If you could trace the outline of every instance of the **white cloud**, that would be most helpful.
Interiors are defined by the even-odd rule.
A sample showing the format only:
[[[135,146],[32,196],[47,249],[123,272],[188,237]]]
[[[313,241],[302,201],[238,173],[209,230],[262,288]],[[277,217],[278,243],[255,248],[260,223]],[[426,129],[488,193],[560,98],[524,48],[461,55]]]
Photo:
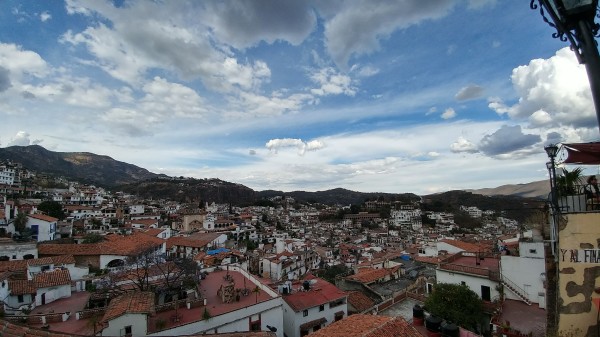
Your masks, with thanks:
[[[37,53],[30,51],[23,50],[22,47],[14,44],[10,44],[0,43],[0,65],[9,71],[13,80],[20,82],[23,76],[30,75],[40,78],[46,76],[49,71],[47,64]]]
[[[183,85],[175,83],[171,83],[164,79],[156,76],[152,81],[144,85],[142,89],[146,94],[140,101],[139,107],[147,114],[161,116],[161,118],[186,117],[203,117],[208,111],[206,105],[201,97],[192,89]]]
[[[441,118],[444,119],[450,119],[456,117],[456,113],[454,109],[452,108],[448,108],[444,111],[445,112],[441,114]]]
[[[459,153],[463,152],[470,153],[475,153],[479,152],[475,144],[474,144],[468,140],[461,136],[455,141],[455,142],[450,145],[450,148],[452,152]]]
[[[45,22],[51,19],[52,17],[49,13],[48,11],[45,11],[40,14],[40,20],[43,22]]]
[[[567,47],[558,51],[555,55],[548,59],[534,59],[527,65],[514,69],[511,77],[513,85],[520,98],[518,102],[512,106],[505,103],[500,99],[494,98],[490,99],[489,107],[501,115],[507,115],[515,121],[528,120],[535,126],[544,125],[552,126],[595,127],[597,122],[586,73],[584,66],[578,64],[577,60],[572,51]]]
[[[283,139],[273,139],[268,141],[265,145],[266,148],[273,152],[277,153],[280,148],[293,147],[298,148],[298,154],[302,156],[307,152],[316,151],[321,149],[325,147],[325,145],[322,141],[316,140],[305,142],[300,139],[285,138]]]
[[[319,88],[311,89],[311,93],[318,96],[336,95],[343,94],[349,96],[353,96],[356,94],[357,88],[353,86],[352,79],[349,77],[338,72],[333,68],[329,67],[327,68],[323,68],[315,72],[311,75],[311,79],[320,86]]]
[[[32,141],[30,138],[31,136],[30,134],[24,131],[19,131],[9,142],[7,146],[23,146],[36,145],[42,143],[43,140],[41,140],[37,139]]]

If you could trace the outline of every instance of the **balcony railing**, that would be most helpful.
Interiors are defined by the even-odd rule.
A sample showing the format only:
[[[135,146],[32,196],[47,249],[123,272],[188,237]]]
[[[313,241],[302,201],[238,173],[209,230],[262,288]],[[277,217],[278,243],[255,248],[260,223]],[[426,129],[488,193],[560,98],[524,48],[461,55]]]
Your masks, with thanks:
[[[588,198],[585,192],[587,185],[575,185],[570,193],[559,190],[557,192],[557,205],[561,213],[570,213],[593,212],[600,212],[600,198]],[[549,200],[552,200],[552,192],[549,195]]]

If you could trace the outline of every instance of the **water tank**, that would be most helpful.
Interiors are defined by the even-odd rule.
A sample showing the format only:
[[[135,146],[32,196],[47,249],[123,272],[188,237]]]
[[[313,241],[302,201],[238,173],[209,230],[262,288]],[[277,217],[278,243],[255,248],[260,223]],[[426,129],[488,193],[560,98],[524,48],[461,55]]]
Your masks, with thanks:
[[[440,328],[441,336],[446,337],[459,337],[460,333],[458,326],[450,322],[443,322]]]
[[[432,315],[431,315],[426,318],[425,323],[425,327],[426,327],[428,331],[435,332],[439,332],[442,321],[442,319],[436,316]]]
[[[422,307],[420,305],[416,304],[413,308],[413,319],[412,321],[414,326],[423,326],[424,324],[424,311]]]
[[[413,308],[413,318],[423,318],[424,316],[424,311],[422,307],[418,304],[415,304]]]
[[[305,281],[304,280],[303,285],[304,290],[310,290],[310,283],[309,281]]]

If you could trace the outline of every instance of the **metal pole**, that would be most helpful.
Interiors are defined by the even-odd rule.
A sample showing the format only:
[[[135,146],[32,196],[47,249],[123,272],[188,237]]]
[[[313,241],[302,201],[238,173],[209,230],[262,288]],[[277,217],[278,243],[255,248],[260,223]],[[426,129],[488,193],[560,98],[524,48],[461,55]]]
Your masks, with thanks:
[[[589,22],[585,20],[580,20],[577,24],[577,33],[580,37],[579,40],[582,53],[586,68],[596,112],[598,123],[600,129],[600,57]]]

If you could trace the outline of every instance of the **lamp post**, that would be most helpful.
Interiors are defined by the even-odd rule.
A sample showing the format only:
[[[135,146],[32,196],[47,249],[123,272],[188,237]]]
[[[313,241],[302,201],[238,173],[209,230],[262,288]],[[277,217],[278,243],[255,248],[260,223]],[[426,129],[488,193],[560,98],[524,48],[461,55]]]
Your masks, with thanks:
[[[556,178],[556,172],[555,168],[556,162],[556,157],[559,149],[556,144],[550,144],[544,147],[544,148],[550,160],[550,161],[546,163],[547,168],[549,172],[550,184],[550,200],[552,216],[551,236],[552,248],[553,253],[557,258],[557,246],[558,234],[557,232],[560,209],[558,203],[557,187]]]
[[[539,9],[544,21],[557,31],[551,35],[555,38],[559,38],[563,42],[569,41],[571,48],[575,53],[580,64],[585,64],[596,112],[598,123],[600,129],[600,55],[598,51],[594,37],[599,37],[599,33],[600,25],[594,21],[597,16],[598,0],[531,0],[530,4],[530,8],[534,10]],[[545,15],[548,14],[550,18]]]

